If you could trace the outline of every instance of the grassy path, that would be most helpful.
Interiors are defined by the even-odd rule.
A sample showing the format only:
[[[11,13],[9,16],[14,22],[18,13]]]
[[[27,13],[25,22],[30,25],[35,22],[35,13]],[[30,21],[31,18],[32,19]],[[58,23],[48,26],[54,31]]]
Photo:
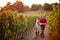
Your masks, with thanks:
[[[35,27],[33,27],[25,38],[24,40],[50,40],[49,31],[48,27],[50,26],[47,24],[44,31],[44,35],[46,36],[43,38],[39,36],[37,37],[37,39],[36,39],[35,31],[36,31]],[[39,29],[40,31],[39,34],[41,34],[41,28],[39,27]],[[46,17],[48,19],[48,16]],[[47,14],[48,15],[48,14]]]
[[[35,31],[36,31],[35,27],[33,27],[25,38],[24,40],[44,40],[49,40],[49,33],[48,24],[45,28],[44,35],[46,36],[43,38],[39,36],[38,35],[37,39],[36,38]],[[38,33],[41,34],[41,28],[39,27],[40,32]]]

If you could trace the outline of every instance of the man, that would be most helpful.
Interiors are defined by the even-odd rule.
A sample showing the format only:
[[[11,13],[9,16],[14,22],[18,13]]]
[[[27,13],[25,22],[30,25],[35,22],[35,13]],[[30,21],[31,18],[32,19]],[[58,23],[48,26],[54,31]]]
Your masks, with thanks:
[[[40,37],[41,35],[44,39],[44,33],[45,27],[47,23],[47,21],[45,17],[41,18],[39,22],[40,22],[41,29],[42,31]]]

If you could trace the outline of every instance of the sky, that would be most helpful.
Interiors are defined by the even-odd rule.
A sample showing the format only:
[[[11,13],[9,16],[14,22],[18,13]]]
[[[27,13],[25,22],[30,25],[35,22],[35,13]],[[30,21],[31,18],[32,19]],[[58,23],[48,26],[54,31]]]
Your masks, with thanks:
[[[49,4],[57,2],[59,3],[59,0],[21,0],[24,4],[25,5],[29,6],[30,8],[33,3],[36,4],[42,4],[43,5],[45,3],[49,3]],[[0,6],[4,7],[5,6],[7,2],[11,2],[12,4],[17,0],[0,0]]]

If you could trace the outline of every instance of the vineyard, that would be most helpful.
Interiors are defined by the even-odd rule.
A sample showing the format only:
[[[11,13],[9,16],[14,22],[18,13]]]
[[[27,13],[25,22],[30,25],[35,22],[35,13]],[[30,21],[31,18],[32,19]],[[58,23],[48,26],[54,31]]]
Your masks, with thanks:
[[[4,10],[0,12],[0,35],[1,35],[0,39],[3,40],[20,40],[24,39],[25,36],[26,38],[27,33],[28,35],[29,30],[33,28],[35,25],[36,20],[38,16],[41,17],[46,15],[46,12],[41,13],[40,11],[40,14],[37,10],[37,12],[30,13],[32,12],[26,13],[19,13],[15,11],[8,10]],[[49,30],[50,34],[50,40],[60,40],[60,4],[56,4],[58,5],[52,5],[53,9],[52,11],[48,12],[50,14],[46,16],[48,16],[48,22],[49,28],[50,32]]]
[[[9,11],[4,11],[0,12],[0,27],[1,29],[0,30],[2,33],[3,34],[1,40],[5,39],[8,40],[15,40],[15,39],[17,40],[21,40],[27,35],[29,30],[36,25],[35,24],[35,23],[38,16],[42,17],[39,15],[43,15],[41,14],[32,14],[34,15],[26,14],[18,13],[15,11],[7,10]],[[44,13],[43,17],[45,15]]]
[[[54,11],[50,12],[48,22],[49,20],[49,25],[50,33],[50,37],[51,39],[49,40],[60,40],[60,17],[59,19],[60,13],[60,4],[56,5],[53,5],[53,10]]]

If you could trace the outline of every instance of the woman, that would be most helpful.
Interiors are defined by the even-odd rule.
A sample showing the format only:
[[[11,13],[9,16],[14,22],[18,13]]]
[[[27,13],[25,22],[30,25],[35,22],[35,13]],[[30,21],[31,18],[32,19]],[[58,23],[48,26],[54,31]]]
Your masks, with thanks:
[[[36,21],[35,28],[36,26],[36,35],[39,35],[39,22],[40,18],[38,17]]]

